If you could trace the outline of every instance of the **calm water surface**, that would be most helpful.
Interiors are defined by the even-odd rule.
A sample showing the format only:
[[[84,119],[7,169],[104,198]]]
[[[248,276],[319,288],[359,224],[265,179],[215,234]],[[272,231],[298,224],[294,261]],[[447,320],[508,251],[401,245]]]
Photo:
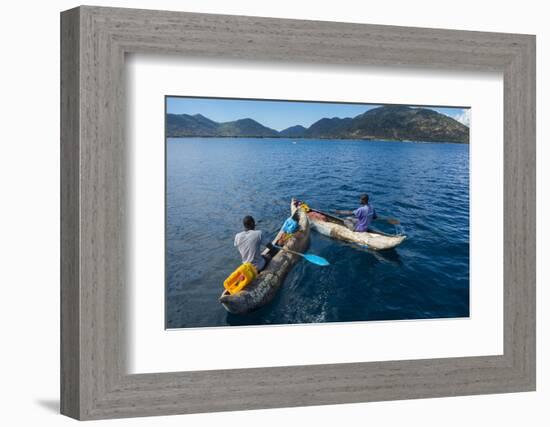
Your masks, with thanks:
[[[178,138],[167,140],[166,320],[168,328],[218,326],[436,318],[469,316],[469,145],[456,144],[323,140],[261,139],[215,138]],[[357,207],[358,194],[368,192],[379,216],[398,218],[409,239],[393,251],[374,252],[327,238],[312,231],[310,251],[328,259],[332,266],[321,268],[300,260],[271,304],[250,315],[230,315],[218,302],[224,280],[241,262],[233,241],[235,233],[242,230],[241,220],[244,215],[253,215],[259,228],[271,239],[288,216],[291,197],[296,197],[321,210],[350,209]],[[395,232],[394,226],[377,221],[373,225],[387,232]]]

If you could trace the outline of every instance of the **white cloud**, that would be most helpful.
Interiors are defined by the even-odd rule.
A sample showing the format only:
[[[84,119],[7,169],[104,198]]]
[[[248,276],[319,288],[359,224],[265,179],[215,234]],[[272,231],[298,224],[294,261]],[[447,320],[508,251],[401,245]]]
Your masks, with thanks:
[[[465,109],[453,116],[454,119],[465,125],[469,127],[470,125],[470,111],[469,109]]]

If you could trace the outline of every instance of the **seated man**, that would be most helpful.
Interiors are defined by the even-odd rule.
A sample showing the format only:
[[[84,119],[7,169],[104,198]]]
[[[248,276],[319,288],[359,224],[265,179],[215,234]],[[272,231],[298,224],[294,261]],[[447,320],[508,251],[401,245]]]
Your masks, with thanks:
[[[360,202],[361,206],[354,211],[340,211],[340,213],[353,214],[356,218],[346,218],[345,221],[346,226],[353,231],[360,232],[365,232],[370,231],[369,228],[370,225],[373,220],[377,219],[377,215],[375,210],[373,206],[369,204],[369,197],[366,193],[360,196]]]
[[[268,260],[261,254],[262,232],[261,230],[255,230],[255,221],[253,217],[249,216],[245,216],[243,220],[243,225],[245,230],[235,235],[234,245],[239,251],[243,263],[251,262],[254,265],[258,273],[264,269]],[[270,247],[271,243],[266,246]]]

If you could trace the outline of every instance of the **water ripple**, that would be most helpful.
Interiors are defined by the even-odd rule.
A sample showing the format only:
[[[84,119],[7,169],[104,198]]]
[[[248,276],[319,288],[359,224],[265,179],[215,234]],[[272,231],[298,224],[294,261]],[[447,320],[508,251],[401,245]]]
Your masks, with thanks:
[[[170,139],[167,145],[167,314],[169,327],[190,327],[228,325],[280,324],[453,317],[469,316],[469,181],[468,146],[456,144],[430,144],[318,140],[291,144],[289,139],[208,139]],[[241,262],[233,244],[234,234],[240,230],[242,217],[248,214],[255,217],[267,236],[273,237],[288,214],[290,197],[298,197],[323,210],[356,208],[358,195],[368,191],[380,217],[397,217],[409,237],[398,249],[386,252],[374,252],[330,239],[313,233],[310,251],[331,260],[331,266],[322,269],[303,262],[298,263],[271,304],[252,314],[242,316],[228,315],[217,301],[224,278]],[[375,227],[393,233],[394,226],[378,221]]]

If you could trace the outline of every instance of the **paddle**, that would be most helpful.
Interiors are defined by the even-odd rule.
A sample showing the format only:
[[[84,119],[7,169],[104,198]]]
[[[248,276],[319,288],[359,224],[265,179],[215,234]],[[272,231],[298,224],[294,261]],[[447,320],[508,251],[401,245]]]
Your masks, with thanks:
[[[399,225],[400,223],[400,221],[398,219],[394,218],[382,218],[382,220],[384,220],[390,224],[395,225]]]
[[[327,266],[331,264],[324,258],[317,255],[312,254],[308,253],[303,254],[298,252],[296,252],[286,248],[287,247],[282,247],[278,245],[273,245],[274,247],[302,257],[311,263],[316,265],[323,266]]]

